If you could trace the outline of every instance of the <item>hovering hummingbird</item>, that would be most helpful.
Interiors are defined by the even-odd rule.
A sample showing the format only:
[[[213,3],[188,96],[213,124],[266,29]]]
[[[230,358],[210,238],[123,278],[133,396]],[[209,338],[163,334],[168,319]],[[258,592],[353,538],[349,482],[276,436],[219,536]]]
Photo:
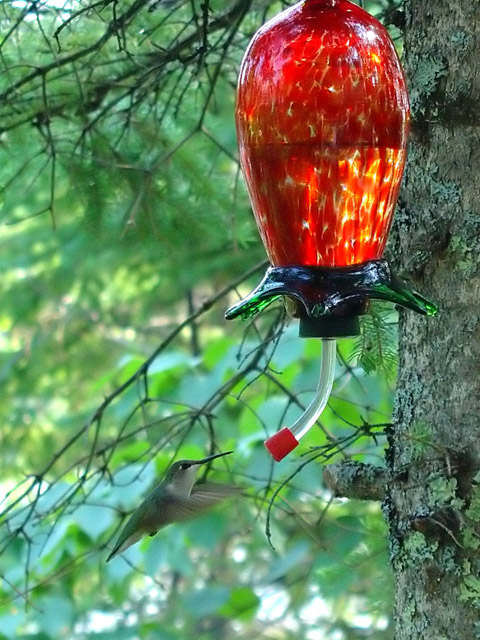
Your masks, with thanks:
[[[199,460],[181,460],[176,462],[169,467],[164,480],[151,492],[129,518],[121,532],[112,551],[107,558],[107,562],[116,555],[135,543],[146,535],[152,536],[156,534],[158,530],[174,522],[187,520],[196,516],[207,510],[233,493],[240,491],[239,487],[210,483],[201,483],[195,484],[197,472],[200,466],[214,459],[233,453],[229,451],[208,456]]]

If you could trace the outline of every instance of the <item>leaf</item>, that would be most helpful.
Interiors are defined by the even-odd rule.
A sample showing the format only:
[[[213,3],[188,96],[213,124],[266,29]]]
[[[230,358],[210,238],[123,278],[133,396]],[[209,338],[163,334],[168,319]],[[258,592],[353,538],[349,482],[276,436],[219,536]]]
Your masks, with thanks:
[[[136,440],[116,448],[111,460],[112,467],[116,468],[120,465],[130,462],[134,462],[140,459],[148,452],[151,447],[150,442],[143,440]]]
[[[23,616],[19,613],[12,613],[10,614],[5,614],[0,616],[0,639],[17,639],[17,631],[18,627],[22,620]]]
[[[361,335],[357,340],[351,356],[357,360],[367,374],[371,374],[379,370],[391,378],[395,376],[398,357],[398,345],[397,316],[386,303],[375,302],[370,305],[369,312],[362,318],[361,329]]]
[[[221,585],[212,585],[187,594],[183,598],[183,606],[193,617],[198,619],[216,613],[229,601],[230,591],[228,587]]]
[[[36,599],[35,603],[41,611],[42,628],[54,638],[62,637],[71,627],[74,617],[74,608],[73,603],[68,597],[58,594],[48,594]]]
[[[104,507],[85,504],[80,506],[74,511],[73,518],[80,528],[83,531],[93,540],[99,539],[105,531],[107,531],[112,525],[115,519],[115,515],[112,510]]]
[[[204,548],[213,552],[216,546],[224,536],[228,523],[229,514],[234,506],[226,504],[220,504],[213,510],[197,517],[193,521],[183,524],[185,532],[195,547]],[[226,498],[230,502],[238,498]]]
[[[114,476],[112,502],[114,504],[121,507],[126,510],[134,508],[151,487],[155,479],[153,464],[144,465],[130,464],[117,471]]]
[[[232,589],[229,600],[226,604],[219,608],[218,613],[230,619],[237,619],[246,622],[253,619],[261,603],[260,599],[251,588],[245,587],[239,587]]]
[[[302,540],[290,549],[287,553],[273,561],[270,566],[269,572],[265,578],[265,582],[273,582],[287,575],[292,569],[297,568],[304,558],[309,555],[310,547],[310,543],[306,540]]]
[[[180,367],[185,367],[192,366],[193,361],[191,357],[184,353],[179,351],[171,351],[157,356],[149,368],[149,373],[152,374],[160,373]]]

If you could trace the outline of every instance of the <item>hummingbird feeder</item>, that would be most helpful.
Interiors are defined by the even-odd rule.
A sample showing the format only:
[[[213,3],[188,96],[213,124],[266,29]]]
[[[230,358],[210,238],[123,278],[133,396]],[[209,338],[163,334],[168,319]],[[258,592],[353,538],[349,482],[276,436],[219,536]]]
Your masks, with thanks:
[[[404,169],[409,121],[409,101],[404,75],[393,44],[385,28],[365,10],[347,0],[303,0],[269,21],[254,35],[242,61],[238,84],[236,121],[240,161],[259,231],[271,264],[260,284],[245,298],[226,311],[226,318],[249,318],[282,295],[292,299],[301,337],[320,337],[323,341],[321,370],[315,398],[293,426],[283,428],[264,443],[275,460],[282,460],[316,421],[325,406],[333,384],[337,338],[359,334],[359,316],[366,311],[370,298],[387,300],[422,314],[435,315],[436,307],[394,275],[383,256]]]

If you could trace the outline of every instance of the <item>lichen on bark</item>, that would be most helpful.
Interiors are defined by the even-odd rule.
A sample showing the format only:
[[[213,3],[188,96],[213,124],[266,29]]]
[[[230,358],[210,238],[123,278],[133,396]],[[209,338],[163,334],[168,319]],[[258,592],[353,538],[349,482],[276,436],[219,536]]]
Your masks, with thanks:
[[[447,1],[410,0],[406,3],[405,66],[412,95],[413,121],[408,164],[390,248],[416,287],[440,306],[438,317],[426,319],[402,312],[400,324],[400,360],[394,430],[390,437],[389,470],[393,478],[383,510],[390,525],[390,547],[396,583],[396,640],[480,639],[480,504],[475,477],[479,467],[480,365],[480,203],[477,177],[480,173],[480,115],[478,111],[480,92],[480,30],[480,3],[469,0]],[[407,477],[394,473],[399,469],[408,469]]]

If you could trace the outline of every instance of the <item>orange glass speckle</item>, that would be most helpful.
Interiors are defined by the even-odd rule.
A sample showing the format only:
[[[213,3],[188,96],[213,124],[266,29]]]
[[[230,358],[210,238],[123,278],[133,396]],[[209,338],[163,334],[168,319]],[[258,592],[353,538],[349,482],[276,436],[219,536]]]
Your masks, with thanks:
[[[259,231],[273,265],[346,266],[380,258],[384,250],[405,162],[409,114],[408,96],[403,73],[395,49],[385,28],[367,12],[347,0],[306,0],[283,12],[261,28],[253,38],[242,62],[238,88],[236,119],[241,163]]]

